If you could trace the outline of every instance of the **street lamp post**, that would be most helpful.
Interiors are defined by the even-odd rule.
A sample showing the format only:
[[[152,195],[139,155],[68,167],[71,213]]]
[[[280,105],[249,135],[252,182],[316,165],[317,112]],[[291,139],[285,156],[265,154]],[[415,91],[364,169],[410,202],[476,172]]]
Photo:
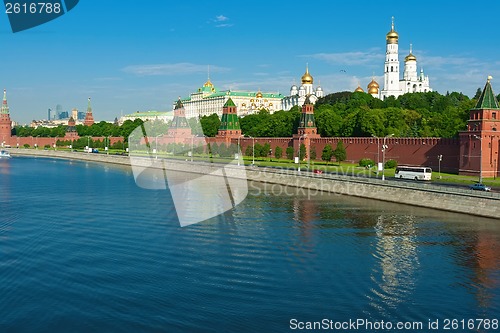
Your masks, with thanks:
[[[395,135],[393,134],[391,134],[384,137],[384,139],[382,149],[383,154],[382,167],[382,180],[385,180],[385,154],[386,150],[388,147],[386,144],[386,139],[391,137]]]
[[[106,138],[107,140],[106,139],[106,144],[105,151],[106,149],[106,154],[109,155],[110,140],[108,135]]]
[[[191,135],[191,162],[193,162],[193,157],[194,153],[193,148],[194,150],[194,135]]]
[[[443,155],[441,154],[437,156],[438,158],[438,167],[439,179],[441,179],[441,163]]]
[[[479,173],[479,183],[482,183],[482,137],[477,135],[474,135],[474,137],[480,141],[480,146],[479,163],[480,168]]]
[[[252,167],[256,166],[255,165],[255,138],[253,137],[251,137],[253,142],[252,145]]]
[[[379,175],[379,171],[380,157],[380,138],[372,134],[372,138],[373,137],[377,139],[377,164],[376,177],[380,176]]]
[[[242,135],[240,135],[237,140],[238,144],[238,166],[240,166],[240,156],[241,152],[240,143],[240,138],[244,136]]]
[[[160,135],[155,136],[155,159],[157,159],[158,155],[158,137],[161,136],[162,136],[162,134],[158,134]]]
[[[87,152],[90,153],[90,136],[87,136],[88,142],[87,148]]]
[[[300,155],[301,149],[301,139],[306,137],[305,133],[303,136],[302,134],[299,138],[298,156],[298,172],[300,173],[301,169],[300,171],[300,167],[301,153]]]

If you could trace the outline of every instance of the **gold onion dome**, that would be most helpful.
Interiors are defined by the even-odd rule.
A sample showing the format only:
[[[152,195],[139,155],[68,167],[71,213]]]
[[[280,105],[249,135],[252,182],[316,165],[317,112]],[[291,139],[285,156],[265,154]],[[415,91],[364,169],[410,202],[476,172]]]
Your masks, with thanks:
[[[301,77],[302,84],[313,84],[313,77],[309,74],[308,67],[307,65],[305,74]]]
[[[211,79],[208,79],[203,86],[204,87],[213,87],[213,85],[210,80]]]
[[[358,86],[355,90],[355,92],[364,92],[364,91],[360,86],[359,84]]]
[[[405,62],[410,61],[415,61],[417,60],[415,56],[412,53],[412,44],[410,44],[410,50],[409,54],[405,57]]]
[[[410,61],[415,61],[417,60],[415,56],[411,53],[409,54],[405,57],[405,62]]]
[[[397,44],[398,42],[399,35],[398,34],[394,29],[394,16],[392,19],[392,23],[391,30],[387,33],[386,38],[387,43],[390,44]]]
[[[368,84],[367,89],[368,87],[368,93],[371,94],[378,94],[379,86],[379,85],[373,78],[372,81]]]
[[[256,97],[257,98],[262,98],[263,96],[261,92],[259,92],[261,91],[257,92]]]

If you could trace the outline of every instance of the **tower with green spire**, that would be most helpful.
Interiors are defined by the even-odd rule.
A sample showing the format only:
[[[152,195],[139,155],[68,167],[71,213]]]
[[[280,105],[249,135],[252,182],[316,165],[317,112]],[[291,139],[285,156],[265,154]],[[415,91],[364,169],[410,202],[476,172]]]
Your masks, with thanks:
[[[4,88],[4,93],[2,105],[0,111],[0,138],[1,142],[0,142],[2,147],[10,144],[12,125],[10,117],[6,94],[6,90]]]
[[[172,120],[171,124],[168,130],[168,136],[174,138],[174,142],[184,142],[188,138],[192,136],[191,128],[185,116],[185,109],[182,103],[180,97],[175,105],[174,112],[174,116]]]
[[[314,106],[310,99],[308,94],[302,106],[302,112],[297,133],[293,135],[293,145],[295,153],[300,151],[300,147],[303,143],[306,148],[306,156],[303,156],[302,159],[306,158],[310,159],[311,140],[321,138],[317,131],[314,114]]]
[[[88,101],[88,105],[86,115],[84,121],[84,125],[87,126],[91,126],[94,124],[94,120],[92,112],[91,102],[91,98],[89,96]]]
[[[221,122],[220,126],[218,130],[217,138],[224,138],[227,142],[234,138],[236,139],[241,136],[241,130],[238,116],[237,115],[237,108],[235,104],[230,97],[226,102],[223,107],[223,113],[221,118]]]
[[[491,85],[492,76],[488,76],[485,86],[474,108],[469,111],[469,118],[467,126],[467,130],[459,133],[460,139],[460,151],[459,174],[478,175],[480,181],[485,177],[495,177],[500,176],[499,159],[500,137],[500,106],[496,98]]]

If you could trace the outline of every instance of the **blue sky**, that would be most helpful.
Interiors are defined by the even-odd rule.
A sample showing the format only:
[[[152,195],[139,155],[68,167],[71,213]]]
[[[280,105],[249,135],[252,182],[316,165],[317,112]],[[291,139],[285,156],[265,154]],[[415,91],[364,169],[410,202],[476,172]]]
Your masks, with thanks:
[[[307,62],[315,84],[320,83],[327,93],[355,89],[359,81],[364,89],[374,74],[381,83],[385,49],[385,34],[390,30],[391,16],[395,17],[396,30],[399,34],[400,62],[408,52],[411,42],[420,67],[430,76],[431,87],[441,93],[459,91],[472,96],[478,87],[483,87],[488,75],[492,75],[495,92],[500,93],[500,44],[498,40],[498,25],[493,17],[500,12],[500,4],[494,1],[475,4],[457,1],[437,3],[430,1],[408,2],[358,2],[356,8],[348,1],[316,1],[304,3],[289,1],[214,1],[210,2],[146,0],[82,0],[73,10],[57,19],[35,28],[13,34],[6,14],[0,14],[0,85],[7,89],[12,119],[21,123],[47,118],[47,110],[61,104],[64,110],[75,108],[86,110],[87,98],[91,96],[95,120],[108,120],[140,110],[171,110],[172,101],[194,91],[206,81],[208,64],[212,82],[220,89],[259,90],[287,93],[294,82],[299,83]]]

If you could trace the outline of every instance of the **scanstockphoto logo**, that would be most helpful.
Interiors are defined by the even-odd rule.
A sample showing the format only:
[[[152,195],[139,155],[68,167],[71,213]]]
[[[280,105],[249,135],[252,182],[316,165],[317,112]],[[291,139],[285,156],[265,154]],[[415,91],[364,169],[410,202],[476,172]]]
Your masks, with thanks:
[[[4,0],[5,12],[8,16],[11,28],[14,33],[29,29],[51,21],[63,15],[74,8],[78,4],[79,0],[50,0],[28,1]]]
[[[246,172],[239,147],[235,144],[208,142],[200,127],[191,129],[185,122],[185,127],[172,128],[166,133],[157,123],[146,122],[134,130],[129,136],[129,155],[135,182],[141,188],[152,190],[169,190],[171,194],[179,222],[182,227],[201,222],[221,214],[232,209],[246,198],[248,193],[248,186]],[[211,156],[218,156],[216,161]],[[218,158],[222,155],[226,158]]]

